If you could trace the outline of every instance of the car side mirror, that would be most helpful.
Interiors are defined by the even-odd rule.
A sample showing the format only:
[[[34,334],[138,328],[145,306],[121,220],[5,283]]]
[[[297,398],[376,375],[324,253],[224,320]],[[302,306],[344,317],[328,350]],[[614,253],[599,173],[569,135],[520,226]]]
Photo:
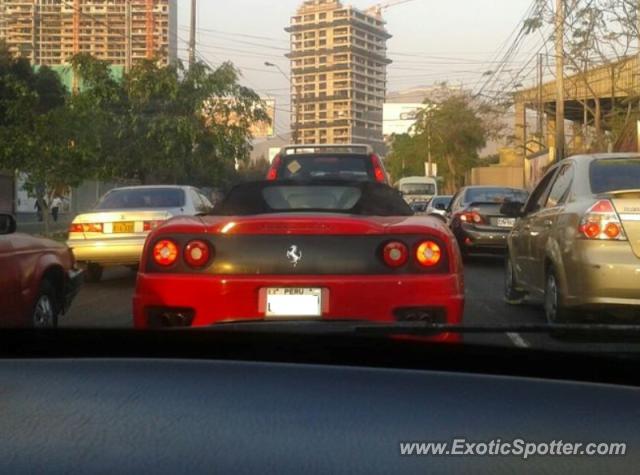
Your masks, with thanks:
[[[436,209],[441,211],[445,211],[446,209],[446,207],[444,203],[436,203],[434,207]]]
[[[17,224],[15,219],[12,215],[8,214],[0,214],[0,235],[5,235],[15,233],[17,228]]]
[[[508,217],[518,218],[524,216],[524,203],[515,201],[508,201],[503,203],[500,209],[500,213]]]

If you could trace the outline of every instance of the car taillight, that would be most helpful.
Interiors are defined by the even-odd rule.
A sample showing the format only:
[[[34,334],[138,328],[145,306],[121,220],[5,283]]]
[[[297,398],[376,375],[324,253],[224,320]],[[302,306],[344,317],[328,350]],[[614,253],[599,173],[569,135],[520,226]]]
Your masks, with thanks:
[[[386,176],[379,157],[372,153],[371,158],[372,164],[374,172],[374,176],[376,181],[382,183],[386,183]]]
[[[395,268],[403,266],[407,261],[409,256],[409,252],[407,246],[401,242],[395,241],[386,244],[383,249],[383,259],[386,265],[390,267]]]
[[[209,246],[205,241],[195,240],[187,244],[184,249],[184,259],[189,266],[197,268],[205,266],[209,261],[212,253]]]
[[[421,265],[427,267],[434,267],[441,261],[442,257],[442,251],[439,245],[432,241],[424,241],[417,246],[416,258]]]
[[[103,227],[102,223],[72,223],[69,228],[69,232],[75,233],[82,232],[89,233],[87,232],[99,233],[103,233]]]
[[[280,155],[276,155],[273,160],[271,165],[268,171],[266,179],[271,181],[276,180],[278,176],[278,169],[280,168],[282,160]]]
[[[165,221],[163,220],[154,220],[150,221],[144,221],[143,225],[143,229],[145,232],[154,230],[155,229],[161,224]]]
[[[169,240],[161,240],[156,243],[153,248],[153,258],[156,263],[161,266],[169,266],[175,263],[178,257],[178,247],[173,241]]]
[[[587,239],[600,240],[625,240],[627,239],[619,217],[612,203],[608,199],[604,199],[597,202],[587,210],[581,221],[579,228],[580,233]]]
[[[463,212],[460,216],[460,220],[467,223],[474,224],[484,224],[485,222],[484,218],[478,213],[476,211],[472,211],[470,212]]]

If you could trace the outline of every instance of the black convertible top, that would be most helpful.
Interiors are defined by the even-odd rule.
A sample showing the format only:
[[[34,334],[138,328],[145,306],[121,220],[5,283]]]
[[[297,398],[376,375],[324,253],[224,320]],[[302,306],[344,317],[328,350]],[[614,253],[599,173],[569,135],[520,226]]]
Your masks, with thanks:
[[[309,181],[295,180],[261,181],[245,183],[235,186],[219,204],[214,211],[215,215],[235,216],[290,212],[326,212],[368,216],[410,216],[414,213],[398,191],[385,184],[370,182],[322,179]]]

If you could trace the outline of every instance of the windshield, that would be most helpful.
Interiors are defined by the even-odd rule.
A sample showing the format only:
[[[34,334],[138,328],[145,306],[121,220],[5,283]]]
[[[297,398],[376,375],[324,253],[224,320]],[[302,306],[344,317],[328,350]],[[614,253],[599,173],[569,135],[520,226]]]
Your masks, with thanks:
[[[528,195],[526,191],[522,190],[516,190],[508,188],[471,188],[466,191],[465,196],[465,203],[502,203],[506,201],[520,202],[523,203],[527,200]]]
[[[258,322],[277,331],[274,321],[359,324],[457,326],[428,335],[420,342],[588,352],[640,351],[640,345],[615,341],[602,329],[600,343],[565,341],[552,331],[559,325],[640,325],[640,156],[638,148],[640,86],[638,0],[233,0],[0,0],[0,326],[200,331],[228,323]],[[533,335],[513,327],[519,324],[545,327]],[[466,332],[466,326],[495,326],[491,332]]]
[[[412,183],[410,184],[404,184],[400,186],[400,190],[407,195],[431,195],[435,194],[435,185],[428,183]]]
[[[590,180],[591,188],[594,194],[604,193],[612,191],[627,190],[636,190],[640,189],[640,158],[622,158],[616,159],[597,160],[592,163],[590,170]]]
[[[179,208],[185,205],[185,193],[182,189],[168,188],[149,188],[147,189],[128,189],[114,190],[105,195],[95,208],[98,210],[118,210],[152,208]]]
[[[387,185],[372,183],[348,182],[330,182],[335,184],[329,185],[327,181],[308,182],[304,185],[300,186],[298,181],[280,181],[275,183],[263,182],[250,183],[235,187],[215,210],[213,214],[228,215],[252,215],[279,212],[295,212],[316,211],[355,214],[367,216],[409,216],[413,214],[411,209],[402,198],[397,191]]]

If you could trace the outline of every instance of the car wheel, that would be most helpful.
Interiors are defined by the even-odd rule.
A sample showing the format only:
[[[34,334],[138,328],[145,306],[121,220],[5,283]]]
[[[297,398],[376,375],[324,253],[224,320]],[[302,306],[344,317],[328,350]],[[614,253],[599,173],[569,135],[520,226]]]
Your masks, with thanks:
[[[548,323],[562,323],[570,320],[571,312],[563,304],[563,300],[561,292],[555,272],[553,268],[549,268],[546,279],[544,299],[544,309],[546,318]]]
[[[55,288],[53,286],[48,280],[44,280],[41,284],[40,289],[36,298],[31,319],[32,326],[35,328],[56,328],[58,321],[59,305],[57,299]]]
[[[103,267],[97,264],[88,264],[85,274],[85,281],[89,283],[95,283],[99,282],[102,278],[103,272]]]
[[[512,260],[507,250],[507,254],[505,260],[504,294],[505,301],[509,304],[514,305],[518,305],[523,302],[526,294],[518,288],[515,271],[513,267]]]

